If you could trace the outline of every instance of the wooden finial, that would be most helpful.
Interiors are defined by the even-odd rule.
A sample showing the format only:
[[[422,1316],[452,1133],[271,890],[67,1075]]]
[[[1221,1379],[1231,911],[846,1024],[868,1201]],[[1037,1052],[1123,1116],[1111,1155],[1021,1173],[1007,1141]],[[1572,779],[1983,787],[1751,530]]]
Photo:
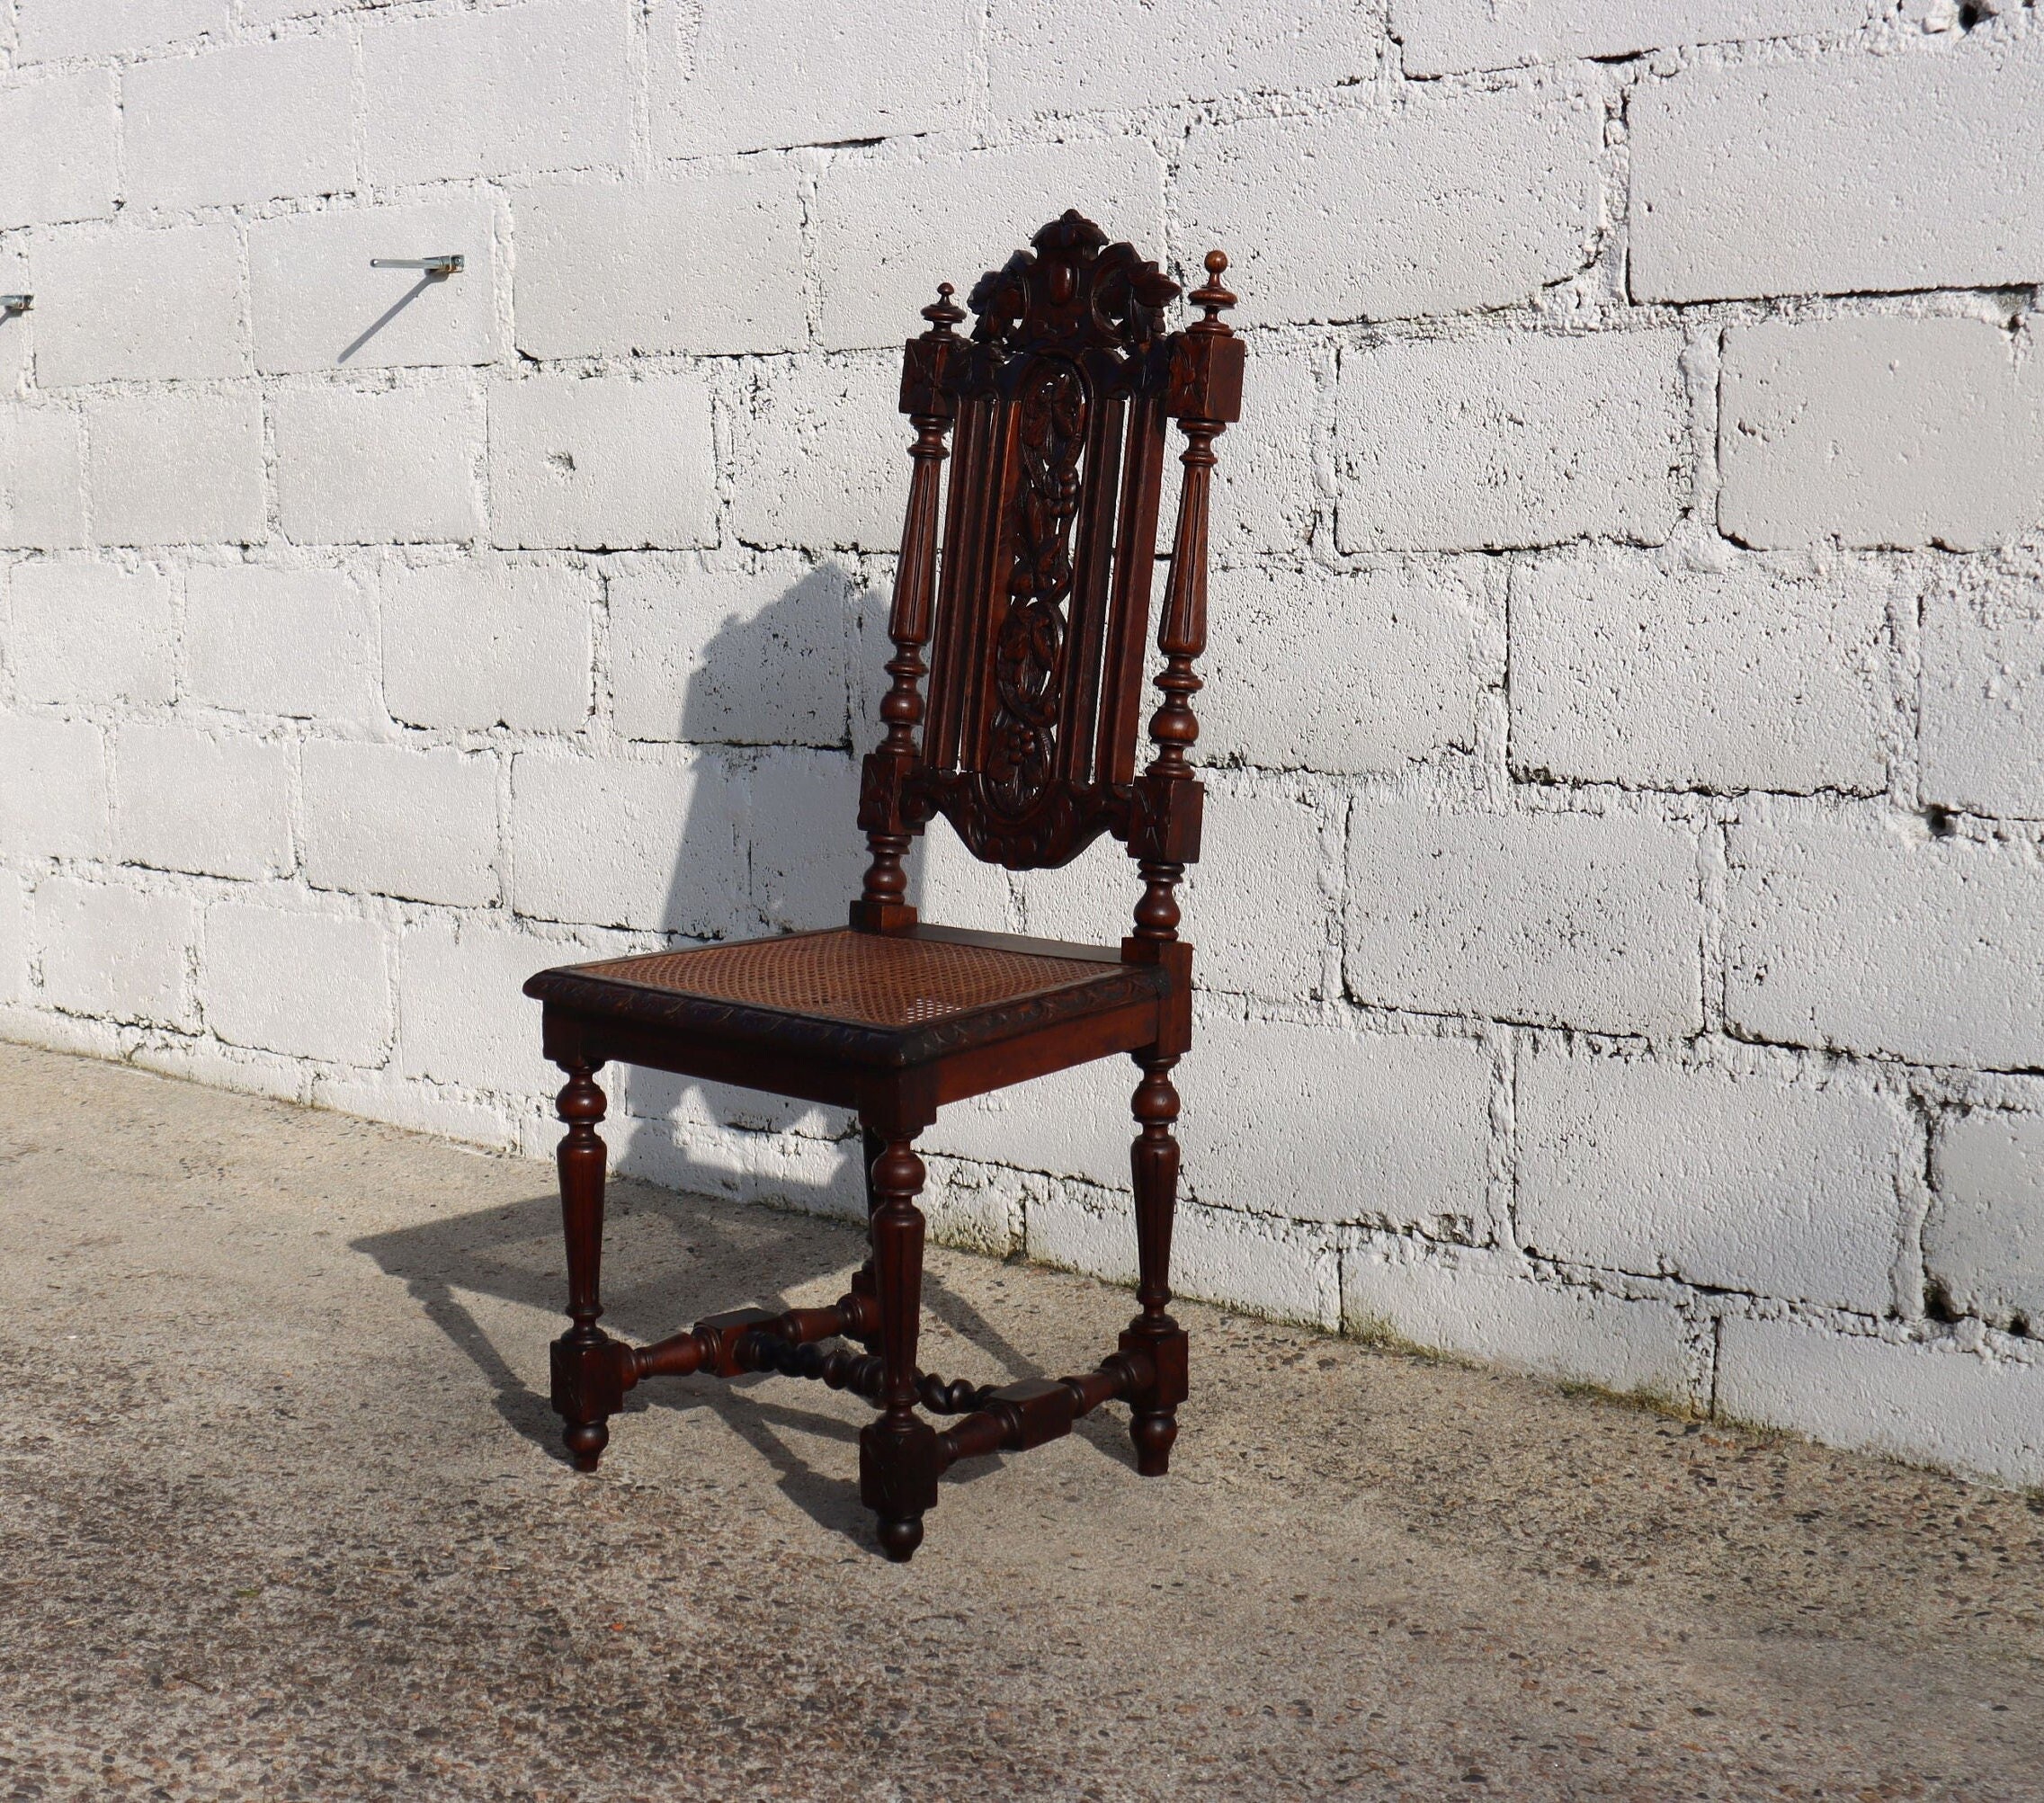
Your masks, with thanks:
[[[939,283],[939,300],[922,309],[922,317],[932,322],[933,328],[940,333],[948,333],[966,317],[963,310],[954,304],[951,298],[954,292],[953,285],[947,281]]]
[[[1226,332],[1229,330],[1218,317],[1221,311],[1236,304],[1237,297],[1220,283],[1219,278],[1228,266],[1227,255],[1217,248],[1209,252],[1203,261],[1209,281],[1191,294],[1189,300],[1203,308],[1206,317],[1191,329],[1197,331]]]

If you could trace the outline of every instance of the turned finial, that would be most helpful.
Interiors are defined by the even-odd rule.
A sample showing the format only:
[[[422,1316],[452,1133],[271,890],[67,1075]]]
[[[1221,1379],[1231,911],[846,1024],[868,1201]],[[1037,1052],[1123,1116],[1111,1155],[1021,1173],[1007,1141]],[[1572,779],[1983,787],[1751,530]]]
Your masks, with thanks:
[[[939,298],[936,302],[921,309],[922,317],[932,322],[933,327],[937,333],[948,333],[965,317],[964,311],[954,304],[951,298],[954,292],[953,285],[947,281],[939,283]]]
[[[1218,248],[1209,252],[1203,261],[1209,280],[1189,296],[1191,302],[1202,308],[1206,316],[1191,329],[1195,331],[1226,333],[1231,330],[1218,317],[1221,311],[1236,304],[1237,297],[1220,283],[1219,278],[1228,266],[1227,256]]]

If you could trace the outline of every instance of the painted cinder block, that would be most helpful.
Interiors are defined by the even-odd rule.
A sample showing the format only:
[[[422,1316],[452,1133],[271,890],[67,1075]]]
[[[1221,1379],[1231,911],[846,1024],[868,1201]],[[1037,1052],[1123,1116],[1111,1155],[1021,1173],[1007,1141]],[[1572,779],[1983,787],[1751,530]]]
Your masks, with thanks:
[[[9,82],[0,88],[0,165],[8,174],[0,194],[0,228],[103,218],[113,213],[117,192],[117,106],[113,72],[101,68]]]
[[[255,366],[266,372],[487,363],[504,354],[495,296],[496,207],[481,198],[423,205],[320,210],[256,220],[247,229]],[[417,259],[447,253],[464,257],[463,270],[444,278],[415,270],[373,269],[372,259]]]
[[[444,1084],[526,1097],[550,1096],[562,1082],[561,1074],[541,1056],[540,1007],[521,993],[525,980],[539,970],[603,956],[607,948],[533,934],[504,924],[466,917],[422,921],[405,927],[397,944],[398,1067],[403,1073]]]
[[[1262,321],[1384,319],[1450,314],[1520,304],[1583,267],[1597,214],[1602,105],[1589,94],[1512,90],[1417,95],[1396,107],[1318,108],[1312,116],[1252,120],[1192,133],[1178,183],[1174,245],[1183,268],[1196,269],[1208,248],[1221,245],[1231,258],[1227,284],[1245,297],[1241,317]]]
[[[281,743],[168,726],[130,724],[120,727],[116,743],[116,843],[121,861],[214,877],[250,879],[284,875],[294,866],[289,819],[290,753]]]
[[[114,379],[201,379],[244,375],[247,368],[244,342],[239,244],[231,221],[146,231],[79,228],[45,234],[31,250],[30,280],[39,299],[36,355],[37,383],[45,388]]]
[[[1863,821],[1810,820],[1732,828],[1727,883],[1725,1008],[1734,1030],[1758,1039],[1978,1068],[2031,1068],[2044,1060],[2044,869],[2021,846],[1933,840],[1919,827],[1912,835],[1878,817]]]
[[[266,536],[261,397],[248,386],[236,385],[214,389],[177,387],[98,395],[85,402],[89,494],[94,536],[103,544],[147,546],[187,543],[249,543]]]
[[[360,580],[343,571],[234,565],[192,565],[186,573],[183,627],[188,700],[205,705],[249,713],[317,719],[374,725],[383,717],[378,690],[376,627],[370,596]]]
[[[585,571],[509,563],[487,558],[397,569],[388,579],[381,611],[384,699],[392,718],[416,726],[476,730],[502,725],[514,729],[574,731],[585,722],[590,709],[593,620],[599,584]]]
[[[1334,773],[1397,771],[1411,762],[1474,748],[1481,692],[1498,679],[1484,572],[1405,567],[1344,576],[1265,567],[1239,569],[1214,578],[1200,712],[1200,756],[1267,767]]]
[[[952,281],[961,305],[984,270],[999,267],[1067,208],[1077,208],[1114,239],[1128,238],[1148,258],[1160,255],[1164,239],[1164,165],[1147,143],[1127,138],[1022,146],[931,155],[915,145],[835,159],[818,177],[817,246],[820,340],[832,349],[897,344],[926,328],[919,310],[935,300],[939,279]]]
[[[7,646],[18,698],[26,701],[147,704],[169,702],[174,692],[173,605],[170,581],[160,570],[67,560],[19,564],[13,572]]]
[[[1748,297],[2009,286],[2044,279],[2044,155],[2031,128],[2044,110],[2044,43],[2029,41],[1911,55],[1879,54],[1857,45],[1813,59],[1743,61],[1732,67],[1695,66],[1641,85],[1628,109],[1630,145],[1630,289],[1639,299],[1690,301]]]
[[[69,1013],[124,1022],[189,1028],[196,1021],[188,969],[196,942],[197,910],[190,897],[136,890],[117,885],[51,877],[38,883],[33,904],[41,977],[41,1001]]]
[[[757,546],[804,548],[813,551],[851,547],[890,550],[897,547],[908,488],[913,430],[899,414],[899,353],[892,357],[786,359],[761,365],[757,383],[733,426],[735,472],[730,528],[741,541]]]
[[[1518,772],[1674,789],[1879,791],[1886,787],[1887,616],[1893,580],[1886,572],[1845,560],[1816,573],[1744,560],[1719,573],[1693,571],[1605,547],[1525,565],[1513,573],[1512,759]]]
[[[224,35],[230,22],[228,0],[19,0],[17,13],[18,56],[24,64],[68,58],[103,58],[209,34]]]
[[[1919,793],[1924,801],[1990,817],[2044,818],[2044,614],[2031,594],[1998,585],[1985,597],[1959,587],[1934,590],[1924,609],[1919,727]]]
[[[1932,1140],[1932,1183],[1934,1194],[1923,1237],[1925,1277],[1941,1290],[1946,1304],[1962,1315],[1977,1316],[1995,1326],[2036,1334],[2044,1330],[2044,1120],[2034,1115],[1977,1111],[1945,1120]]]
[[[1669,536],[1689,493],[1687,409],[1679,367],[1681,339],[1670,331],[1641,330],[1566,335],[1512,332],[1448,340],[1390,342],[1342,357],[1337,430],[1344,451],[1336,536],[1344,551],[1530,549],[1589,537],[1658,544]]]
[[[1257,784],[1217,778],[1207,781],[1201,861],[1190,868],[1181,893],[1185,935],[1198,947],[1199,981],[1206,987],[1277,998],[1324,994],[1334,935],[1332,898],[1338,886],[1341,853],[1341,813],[1310,783]],[[1117,943],[1124,909],[1134,906],[1127,887],[1134,871],[1110,841],[1097,853],[1099,868],[1110,882],[1117,905],[1095,918],[1093,938],[1103,928]]]
[[[1921,1138],[1906,1108],[1849,1076],[1820,1084],[1784,1082],[1770,1075],[1735,1076],[1672,1062],[1577,1054],[1547,1043],[1521,1049],[1515,1086],[1519,1159],[1514,1216],[1522,1247],[1564,1263],[1879,1314],[1890,1306],[1906,1173],[1922,1168]]]
[[[0,313],[0,394],[13,395],[32,382],[37,320],[34,311]],[[0,293],[33,292],[27,254],[27,234],[22,234],[11,247],[0,250]]]
[[[286,535],[300,544],[469,540],[482,531],[476,469],[483,433],[483,407],[466,374],[446,374],[407,386],[373,391],[331,384],[284,391],[274,401],[280,518]]]
[[[880,42],[872,7],[849,0],[660,0],[648,15],[653,151],[659,157],[690,157],[800,144],[830,145],[934,130],[966,120],[976,82],[973,67],[978,8],[968,0],[900,0],[889,8]]]
[[[301,752],[306,878],[315,887],[465,906],[487,906],[499,899],[496,757],[443,746],[420,750],[384,744],[313,742]]]
[[[1357,1222],[1464,1238],[1487,1229],[1486,1184],[1491,1138],[1492,1054],[1476,1039],[1359,1032],[1343,1025],[1245,1019],[1215,1009],[1203,1013],[1193,1049],[1173,1075],[1184,1105],[1180,1128],[1187,1192],[1208,1203],[1313,1221]],[[1330,1132],[1272,1133],[1271,1124],[1284,1120],[1340,1124]],[[1132,1093],[1133,1067],[1121,1064],[1115,1080]]]
[[[0,1004],[11,1004],[25,1000],[28,994],[28,969],[29,948],[26,888],[19,872],[0,866]]]
[[[1640,816],[1564,813],[1511,815],[1435,810],[1406,801],[1358,802],[1352,817],[1344,971],[1349,993],[1356,1001],[1426,1012],[1665,1037],[1695,1032],[1701,1025],[1700,963],[1703,919],[1695,834],[1683,826]]]
[[[1848,547],[1979,549],[2006,540],[2044,518],[2044,379],[2035,360],[2016,361],[2008,335],[1985,320],[1959,317],[1877,317],[1791,322],[1771,320],[1727,332],[1720,390],[1718,524],[1727,535],[1755,548],[1806,547],[1835,540]]]
[[[1369,75],[1377,65],[1379,26],[1373,15],[1338,0],[1294,0],[1281,7],[1245,7],[1215,0],[1146,0],[1146,4],[1116,6],[1100,15],[1102,30],[1075,32],[1069,14],[1040,0],[994,0],[988,13],[989,94],[995,109],[1009,116],[1148,108],[1165,98],[1208,98],[1245,91],[1265,93],[1327,87]]]
[[[1853,31],[1869,21],[1868,0],[1535,0],[1504,8],[1492,0],[1392,0],[1390,26],[1408,76],[1428,76],[1589,58],[1617,58],[1662,48]]]
[[[363,145],[370,178],[379,185],[623,164],[630,156],[632,103],[630,24],[626,9],[602,0],[546,0],[533,4],[434,16],[366,20],[361,32],[364,86]]]
[[[17,858],[102,859],[112,851],[109,776],[104,734],[97,726],[40,715],[0,713],[0,766],[8,775],[0,784],[0,855]]]
[[[301,1058],[360,1066],[379,1066],[388,1055],[393,1028],[388,930],[376,922],[248,902],[222,901],[207,907],[201,967],[201,995],[206,1024],[221,1040]]]
[[[330,29],[314,34],[208,49],[194,56],[156,58],[136,64],[125,71],[121,95],[127,187],[132,204],[165,210],[221,206],[337,192],[353,185],[353,55],[345,31]]]
[[[1308,544],[1322,502],[1322,479],[1316,467],[1315,446],[1323,412],[1332,412],[1334,351],[1330,342],[1302,344],[1260,335],[1250,342],[1254,364],[1245,377],[1245,416],[1215,442],[1219,462],[1214,473],[1209,522],[1215,566],[1221,568],[1267,554],[1296,556]],[[1177,433],[1169,433],[1158,535],[1167,550],[1179,502],[1180,469],[1173,460],[1183,447]]]
[[[489,399],[489,478],[494,541],[506,547],[613,549],[695,546],[713,542],[716,528],[710,388],[704,378],[680,370],[639,378],[622,374],[591,377],[550,372],[494,386]]]
[[[790,746],[756,751],[734,772],[733,802],[738,839],[745,858],[747,893],[751,909],[770,930],[805,929],[842,924],[869,862],[863,837],[856,829],[860,766],[850,752]]]
[[[1584,1287],[1540,1280],[1508,1254],[1464,1248],[1417,1249],[1407,1243],[1372,1236],[1343,1246],[1341,1263],[1343,1330],[1367,1339],[1387,1335],[1429,1349],[1504,1363],[1553,1377],[1679,1404],[1688,1399],[1691,1385],[1689,1330],[1680,1313],[1665,1301],[1623,1299]]]
[[[637,756],[597,758],[538,751],[518,753],[512,771],[513,906],[522,915],[563,922],[721,936],[730,933],[737,917],[743,870],[725,766],[714,756],[677,748],[647,749]]]
[[[70,407],[0,403],[0,547],[53,550],[81,548],[87,542],[84,445],[79,415]]]
[[[1866,1336],[1843,1336],[1816,1323],[1729,1317],[1721,1325],[1716,1368],[1716,1411],[1732,1420],[1790,1429],[1837,1446],[1861,1448],[1960,1468],[2013,1486],[2044,1482],[2044,1365],[1967,1350],[1947,1342],[1918,1344]]]
[[[847,737],[847,637],[851,609],[847,574],[839,564],[772,556],[751,569],[708,568],[696,560],[645,565],[611,576],[608,587],[613,718],[618,731],[629,738],[711,744],[843,745]]]
[[[795,164],[777,157],[691,167],[649,182],[549,183],[522,189],[515,197],[517,338],[521,351],[540,359],[636,353],[757,353],[799,349],[808,342],[800,245],[803,210]]]

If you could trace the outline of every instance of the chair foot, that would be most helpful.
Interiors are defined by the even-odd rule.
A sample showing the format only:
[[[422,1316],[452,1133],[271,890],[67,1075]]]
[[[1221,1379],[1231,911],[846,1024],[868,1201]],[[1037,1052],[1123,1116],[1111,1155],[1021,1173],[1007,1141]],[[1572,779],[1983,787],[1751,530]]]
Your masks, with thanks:
[[[1137,1468],[1139,1475],[1147,1477],[1168,1476],[1170,1452],[1178,1433],[1174,1412],[1167,1410],[1137,1412],[1130,1418],[1130,1435],[1137,1455]]]
[[[904,1517],[879,1517],[877,1525],[878,1540],[882,1551],[892,1563],[907,1563],[920,1546],[924,1538],[924,1522],[922,1515]]]
[[[591,1423],[568,1423],[563,1430],[563,1442],[570,1455],[574,1468],[578,1472],[592,1473],[597,1470],[601,1455],[610,1438],[607,1426],[600,1422]]]
[[[573,1329],[551,1345],[551,1403],[564,1422],[563,1442],[576,1471],[594,1473],[609,1440],[606,1420],[621,1407],[624,1383],[619,1358],[621,1345],[597,1332],[580,1339]]]

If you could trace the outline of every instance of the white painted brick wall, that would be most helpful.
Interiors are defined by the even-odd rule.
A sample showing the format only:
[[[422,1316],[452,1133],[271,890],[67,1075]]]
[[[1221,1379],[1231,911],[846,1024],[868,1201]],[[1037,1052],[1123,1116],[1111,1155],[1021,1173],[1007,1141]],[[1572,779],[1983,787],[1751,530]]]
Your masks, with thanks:
[[[281,743],[167,726],[129,725],[121,727],[115,747],[115,841],[121,861],[215,877],[253,879],[282,876],[293,867],[289,811],[290,752]]]
[[[206,908],[200,993],[208,1025],[223,1042],[299,1058],[357,1065],[379,1065],[388,1054],[393,1029],[389,933],[373,921],[225,900]]]
[[[254,365],[266,372],[492,362],[503,353],[495,280],[499,210],[486,198],[438,204],[324,210],[258,219],[248,229]],[[371,268],[374,259],[412,259],[457,254],[466,260],[462,271],[447,278],[409,270]]]
[[[370,390],[326,385],[283,392],[275,402],[279,515],[285,535],[300,544],[469,540],[482,526],[474,469],[482,435],[482,407],[466,376],[443,373],[414,386]]]
[[[1920,788],[1924,799],[1970,812],[2031,818],[2044,817],[2044,611],[2032,584],[2023,583],[2013,594],[1984,595],[1941,588],[1925,599],[1923,648]]]
[[[1187,147],[1175,248],[1192,267],[1212,244],[1230,245],[1232,283],[1256,295],[1264,319],[1373,320],[1437,316],[1522,302],[1583,266],[1598,203],[1594,165],[1602,144],[1602,112],[1593,96],[1525,89],[1416,98],[1393,108],[1322,109],[1308,119],[1253,120],[1198,135]]]
[[[112,848],[109,763],[103,730],[85,722],[27,714],[0,714],[0,854],[26,862],[45,858],[87,859],[105,857]]]
[[[1656,330],[1567,336],[1511,333],[1450,341],[1389,342],[1343,356],[1340,393],[1342,437],[1347,451],[1338,513],[1338,540],[1343,550],[1440,550],[1541,546],[1591,536],[1657,544],[1668,538],[1688,492],[1685,427],[1676,335]]]
[[[1356,1000],[1428,1013],[1483,1016],[1605,1032],[1674,1036],[1700,1030],[1702,914],[1695,837],[1683,827],[1637,816],[1555,812],[1520,816],[1395,805],[1356,807],[1351,823],[1344,968],[1348,991]]]
[[[103,544],[142,546],[209,542],[245,543],[263,538],[267,522],[263,486],[263,425],[260,396],[245,386],[213,388],[167,387],[153,392],[128,391],[103,395],[86,402],[87,494],[94,537]]]
[[[2044,539],[2042,40],[2023,17],[1859,0],[1105,0],[1084,33],[1052,0],[0,0],[0,290],[38,297],[0,325],[0,1031],[525,1150],[549,1149],[531,970],[621,951],[839,921],[863,859],[851,822],[858,754],[872,742],[911,429],[897,411],[900,347],[942,278],[965,290],[1064,206],[1082,207],[1190,287],[1222,243],[1250,356],[1245,420],[1220,439],[1202,741],[1209,851],[1183,893],[1201,983],[1176,1272],[1184,1291],[2036,1482],[2044,1433],[2037,1138],[2044,799]],[[1119,1059],[948,1110],[929,1137],[940,1233],[1128,1278],[1130,1065]],[[847,1117],[744,1093],[613,1073],[615,1157],[664,1181],[858,1215]],[[1021,878],[973,862],[940,825],[911,866],[931,918],[1114,943],[1139,887],[1114,850]],[[369,262],[453,251],[468,266],[442,281]]]
[[[81,561],[22,563],[13,570],[7,643],[17,697],[28,701],[147,704],[171,701],[174,690],[172,592],[168,578],[153,568],[132,569]]]
[[[1580,58],[1626,57],[1659,48],[1845,31],[1867,21],[1867,0],[1531,0],[1506,7],[1492,0],[1391,0],[1391,26],[1407,76],[1424,76]]]
[[[1884,731],[1889,703],[1884,659],[1890,584],[1886,572],[1848,562],[1813,573],[1742,563],[1718,573],[1660,567],[1651,558],[1605,549],[1524,565],[1513,576],[1512,754],[1514,770],[1571,779],[1679,789],[1881,791],[1887,780]]]
[[[314,887],[472,907],[492,906],[498,898],[497,760],[486,754],[466,754],[451,747],[418,751],[397,745],[317,742],[306,745],[302,756],[307,879]]]
[[[19,57],[24,62],[107,55],[147,49],[178,40],[224,33],[229,22],[228,0],[19,0],[16,20]]]
[[[1691,67],[1665,81],[1647,82],[1629,114],[1633,175],[1629,275],[1634,294],[1646,300],[2009,286],[2044,278],[2044,153],[2031,128],[2044,108],[2044,39],[2024,41],[1870,58],[1855,49],[1808,60]],[[1983,138],[1997,144],[1992,181],[1976,182],[1975,147]],[[1968,204],[1950,204],[1959,190],[1968,191]]]
[[[1730,331],[1726,341],[1719,436],[1724,475],[1718,515],[1724,532],[1742,543],[1758,547],[1805,547],[1835,540],[1845,545],[1980,549],[2044,521],[2044,379],[2035,360],[2017,363],[2008,335],[1986,320],[1956,317],[1868,317],[1793,323],[1772,321]]]
[[[420,727],[479,730],[497,726],[530,730],[573,730],[585,719],[590,705],[593,622],[597,584],[586,572],[484,560],[397,569],[387,586],[381,613],[384,698],[393,719]]]
[[[628,352],[757,353],[803,348],[808,335],[801,270],[802,208],[797,165],[786,158],[747,158],[647,183],[549,184],[524,190],[515,201],[520,260],[516,300],[520,348],[535,358],[565,358]]]
[[[66,407],[0,405],[0,545],[64,550],[82,547],[87,540],[83,445],[78,415]]]
[[[554,0],[451,15],[369,20],[361,31],[364,103],[359,128],[370,176],[388,184],[623,162],[629,153],[632,108],[629,89],[630,34],[625,9],[603,0]]]
[[[1566,1263],[1880,1314],[1889,1303],[1907,1171],[1922,1167],[1921,1140],[1903,1106],[1847,1079],[1819,1085],[1788,1084],[1764,1074],[1733,1076],[1664,1061],[1567,1054],[1551,1043],[1520,1058],[1515,1094],[1521,1160],[1514,1215],[1519,1239],[1527,1251]]]
[[[496,386],[490,398],[489,466],[495,543],[511,547],[581,546],[594,549],[695,545],[710,541],[714,533],[713,460],[708,386],[694,373],[665,373],[647,377],[542,375]]]
[[[46,388],[115,379],[228,377],[245,373],[240,250],[237,230],[230,221],[153,231],[77,228],[47,235],[31,251],[27,278],[40,303],[35,358],[38,385]]]
[[[2036,1116],[1976,1111],[1944,1123],[1933,1143],[1933,1174],[1939,1200],[1925,1227],[1924,1252],[1928,1275],[1943,1288],[1947,1306],[2004,1328],[2028,1328],[2044,1320],[2044,1123]]]
[[[2044,1063],[2044,866],[2023,846],[1945,841],[1885,824],[1807,820],[1790,826],[1741,826],[1731,833],[1726,926],[1726,1013],[1736,1031],[1767,1040],[1962,1067],[2026,1069]]]
[[[40,951],[41,1000],[65,1013],[188,1029],[196,1022],[188,969],[196,942],[198,911],[189,897],[51,877],[40,883],[34,895],[34,935]]]
[[[237,564],[192,566],[186,576],[183,628],[188,698],[197,703],[248,713],[369,723],[379,716],[376,630],[371,598],[361,580],[341,570],[282,568]]]
[[[99,68],[9,80],[0,91],[0,165],[9,172],[0,197],[0,228],[103,218],[113,212],[117,183],[116,87],[112,69]]]
[[[138,63],[123,77],[122,107],[128,192],[140,207],[170,210],[262,201],[279,197],[328,194],[351,186],[353,171],[353,55],[347,33],[330,28],[313,35],[214,49],[194,57],[168,57]]]

